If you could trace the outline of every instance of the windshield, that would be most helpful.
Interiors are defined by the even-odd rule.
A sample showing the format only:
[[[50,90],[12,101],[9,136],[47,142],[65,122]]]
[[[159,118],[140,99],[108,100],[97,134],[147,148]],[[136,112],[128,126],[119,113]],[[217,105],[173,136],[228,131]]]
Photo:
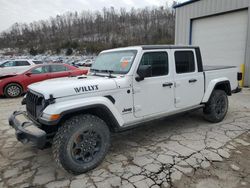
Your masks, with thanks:
[[[101,53],[97,58],[93,64],[91,68],[91,71],[105,72],[109,71],[113,73],[122,74],[127,74],[130,69],[135,58],[137,51],[135,50],[128,50],[126,51],[119,51],[113,52]]]

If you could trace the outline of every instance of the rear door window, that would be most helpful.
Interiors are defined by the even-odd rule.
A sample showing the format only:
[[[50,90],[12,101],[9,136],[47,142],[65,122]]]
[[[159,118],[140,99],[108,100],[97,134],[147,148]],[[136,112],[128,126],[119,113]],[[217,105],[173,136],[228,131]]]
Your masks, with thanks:
[[[16,62],[16,66],[29,66],[31,64],[29,62],[25,61],[14,61]]]
[[[177,74],[190,73],[195,71],[195,60],[193,51],[175,51],[175,60],[176,72]]]
[[[62,72],[70,70],[65,66],[63,65],[50,65],[51,67],[51,72]]]

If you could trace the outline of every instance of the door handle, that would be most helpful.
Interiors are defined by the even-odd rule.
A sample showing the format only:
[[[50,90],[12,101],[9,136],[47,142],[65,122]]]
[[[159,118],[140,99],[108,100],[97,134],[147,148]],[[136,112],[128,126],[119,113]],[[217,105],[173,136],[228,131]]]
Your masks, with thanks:
[[[161,86],[165,87],[169,87],[173,86],[173,83],[169,82],[167,83],[163,83],[163,85]]]
[[[192,79],[188,81],[190,82],[188,83],[194,83],[198,81],[196,79]]]

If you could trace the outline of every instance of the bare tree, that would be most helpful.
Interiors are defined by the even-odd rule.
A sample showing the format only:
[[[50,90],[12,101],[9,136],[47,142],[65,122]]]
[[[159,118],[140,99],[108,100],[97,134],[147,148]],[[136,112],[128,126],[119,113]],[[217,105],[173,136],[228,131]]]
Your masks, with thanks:
[[[144,44],[169,44],[174,42],[175,14],[172,8],[162,6],[157,8],[132,9],[128,11],[123,8],[117,10],[113,7],[109,8],[105,8],[101,11],[92,12],[88,11],[82,11],[81,13],[73,12],[68,12],[64,14],[53,17],[47,20],[40,21],[27,24],[16,23],[7,31],[0,33],[0,48],[4,48],[8,47],[12,48],[29,49],[33,48],[41,52],[48,50],[57,51],[63,48],[74,48],[80,51],[86,49],[90,52],[97,52],[104,49],[121,46]]]

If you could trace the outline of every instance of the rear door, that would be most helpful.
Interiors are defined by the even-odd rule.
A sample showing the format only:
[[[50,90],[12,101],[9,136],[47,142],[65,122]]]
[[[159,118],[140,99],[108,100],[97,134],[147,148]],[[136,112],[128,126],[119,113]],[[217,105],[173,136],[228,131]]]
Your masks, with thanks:
[[[15,68],[17,72],[19,71],[26,70],[32,65],[27,61],[21,60],[19,61],[15,61]]]
[[[204,77],[203,72],[199,72],[198,69],[196,57],[195,50],[191,49],[180,49],[176,50],[173,50],[174,55],[175,69],[174,77],[175,83],[175,107],[178,108],[186,108],[194,106],[200,104],[202,100],[204,93]]]
[[[70,76],[71,74],[71,73],[68,67],[58,64],[60,65],[50,65],[50,69],[51,67],[50,72],[51,72],[50,74],[50,78],[56,78]]]
[[[151,76],[144,78],[144,80],[138,82],[134,80],[133,86],[134,94],[134,113],[135,117],[140,117],[160,114],[161,113],[165,113],[174,110],[174,97],[173,76],[171,66],[169,59],[171,59],[169,55],[169,50],[165,50],[161,51],[145,51],[141,59],[139,66],[144,65],[151,65],[152,69]]]

